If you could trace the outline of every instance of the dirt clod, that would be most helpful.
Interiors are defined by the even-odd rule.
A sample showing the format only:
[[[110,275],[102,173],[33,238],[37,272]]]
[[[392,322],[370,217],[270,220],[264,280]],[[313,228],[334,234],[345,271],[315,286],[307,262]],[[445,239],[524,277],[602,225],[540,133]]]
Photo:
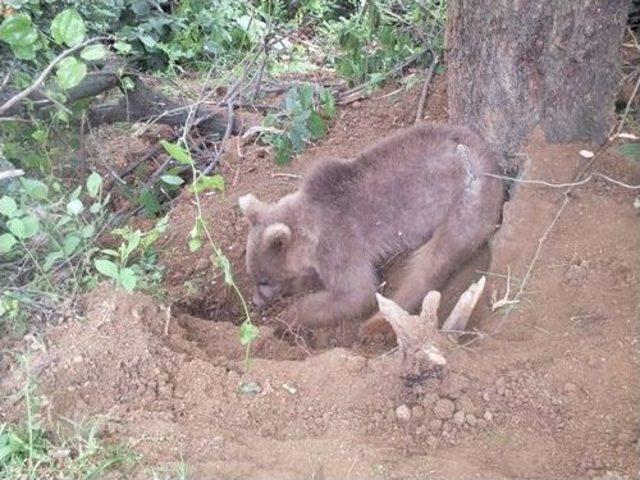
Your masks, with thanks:
[[[408,406],[404,404],[398,406],[395,411],[396,417],[402,422],[407,422],[411,419],[412,413]]]
[[[449,419],[454,415],[455,407],[454,403],[450,400],[446,398],[441,398],[436,401],[433,407],[433,412],[438,418],[443,419]]]

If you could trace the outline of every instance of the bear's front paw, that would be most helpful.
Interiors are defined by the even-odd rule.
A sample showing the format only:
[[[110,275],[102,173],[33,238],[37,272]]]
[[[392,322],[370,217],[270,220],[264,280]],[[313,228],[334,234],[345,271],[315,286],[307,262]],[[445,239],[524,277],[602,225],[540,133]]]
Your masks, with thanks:
[[[391,326],[382,315],[382,314],[378,312],[367,319],[361,326],[359,330],[359,339],[365,344],[371,344],[389,346],[395,345],[397,341],[396,336]]]

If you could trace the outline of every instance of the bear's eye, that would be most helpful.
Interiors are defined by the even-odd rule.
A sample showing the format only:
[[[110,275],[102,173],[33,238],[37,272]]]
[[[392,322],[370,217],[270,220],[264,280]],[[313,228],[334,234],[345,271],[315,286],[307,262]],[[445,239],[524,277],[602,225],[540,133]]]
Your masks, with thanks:
[[[266,280],[262,280],[258,282],[258,286],[261,287],[268,287],[270,286],[270,282]]]

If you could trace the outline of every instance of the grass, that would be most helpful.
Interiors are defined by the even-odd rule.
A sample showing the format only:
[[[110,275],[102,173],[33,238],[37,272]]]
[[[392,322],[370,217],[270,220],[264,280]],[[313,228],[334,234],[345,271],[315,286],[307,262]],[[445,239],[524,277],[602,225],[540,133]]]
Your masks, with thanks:
[[[100,426],[97,422],[78,423],[67,420],[62,423],[56,423],[43,419],[39,407],[40,401],[35,383],[28,379],[21,392],[24,409],[24,420],[20,423],[0,423],[0,479],[23,479],[28,480],[61,479],[98,479],[110,472],[131,468],[136,463],[136,455],[124,446],[104,444],[100,437]]]

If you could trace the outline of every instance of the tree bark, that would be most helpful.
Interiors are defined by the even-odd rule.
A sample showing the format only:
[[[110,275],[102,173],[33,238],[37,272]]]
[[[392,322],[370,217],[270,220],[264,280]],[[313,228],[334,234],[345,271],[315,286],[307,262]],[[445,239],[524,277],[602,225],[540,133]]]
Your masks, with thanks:
[[[447,47],[449,112],[452,122],[466,124],[507,153],[515,153],[532,130],[539,125],[549,142],[589,141],[598,144],[605,140],[612,124],[619,69],[618,49],[621,42],[629,7],[629,0],[472,0],[450,0],[448,4]]]

